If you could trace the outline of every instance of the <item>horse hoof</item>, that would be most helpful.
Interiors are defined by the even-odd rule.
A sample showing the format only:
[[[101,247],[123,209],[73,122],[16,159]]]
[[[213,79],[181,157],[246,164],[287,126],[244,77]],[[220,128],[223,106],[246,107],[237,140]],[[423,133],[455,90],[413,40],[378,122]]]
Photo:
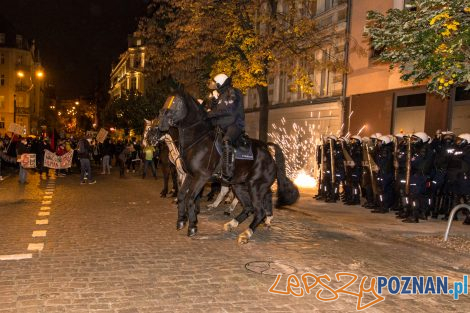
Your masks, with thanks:
[[[176,227],[177,230],[180,230],[184,228],[185,226],[185,222],[183,221],[178,221]]]
[[[192,237],[196,235],[197,233],[197,227],[191,227],[189,228],[188,229],[188,237]]]
[[[237,227],[239,223],[234,219],[231,220],[231,221],[224,224],[224,230],[228,232],[231,231]]]
[[[253,233],[253,231],[249,228],[246,230],[238,236],[238,244],[247,244]]]
[[[231,213],[229,212],[224,211],[224,215],[229,216],[230,216]]]

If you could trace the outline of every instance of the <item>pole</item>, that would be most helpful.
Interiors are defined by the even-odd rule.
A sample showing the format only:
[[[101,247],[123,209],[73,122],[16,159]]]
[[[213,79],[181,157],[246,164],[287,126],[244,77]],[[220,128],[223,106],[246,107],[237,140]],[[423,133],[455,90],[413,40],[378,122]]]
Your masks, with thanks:
[[[13,115],[14,119],[14,123],[16,123],[16,113],[17,109],[16,100],[16,94],[14,94],[14,102],[13,100],[14,108],[14,113],[13,111],[14,117]]]

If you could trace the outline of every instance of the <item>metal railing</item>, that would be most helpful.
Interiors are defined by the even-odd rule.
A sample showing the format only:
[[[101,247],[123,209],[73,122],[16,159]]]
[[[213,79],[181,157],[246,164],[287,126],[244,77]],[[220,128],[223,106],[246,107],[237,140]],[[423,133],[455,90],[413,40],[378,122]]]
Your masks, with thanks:
[[[457,212],[458,211],[463,208],[470,210],[470,205],[466,204],[460,204],[456,206],[455,206],[450,213],[448,220],[447,227],[444,237],[444,241],[445,243],[448,239],[448,237],[453,220],[454,216]]]

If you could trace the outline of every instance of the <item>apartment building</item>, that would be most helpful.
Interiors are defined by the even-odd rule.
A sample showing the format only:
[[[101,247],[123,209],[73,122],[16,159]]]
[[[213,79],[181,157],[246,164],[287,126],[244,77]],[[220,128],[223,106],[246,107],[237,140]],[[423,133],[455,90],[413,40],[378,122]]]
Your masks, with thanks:
[[[316,135],[325,134],[337,134],[341,131],[344,96],[344,74],[326,69],[322,69],[310,74],[315,83],[315,95],[305,94],[299,86],[296,91],[292,90],[293,79],[286,74],[275,75],[269,78],[269,101],[270,105],[269,116],[269,133],[276,127],[282,126],[288,132],[295,132],[293,124],[301,125],[305,130],[315,128]],[[348,0],[319,0],[306,2],[315,10],[315,19],[319,34],[331,40],[324,40],[329,43],[319,47],[315,54],[315,58],[319,61],[325,61],[336,59],[342,62],[345,57],[348,9]],[[257,90],[248,90],[244,98],[247,126],[247,133],[254,138],[258,138],[259,102]]]
[[[40,125],[44,95],[42,87],[45,74],[40,63],[34,41],[30,42],[20,34],[18,34],[12,25],[4,18],[0,16],[0,134],[5,134],[8,128],[11,123],[16,123],[24,126],[24,134],[38,134],[40,131]]]
[[[135,93],[144,94],[145,90],[145,81],[143,72],[145,64],[146,50],[143,44],[143,40],[134,34],[128,36],[128,49],[120,55],[118,63],[113,67],[110,76],[110,88],[109,92],[111,100],[119,98],[129,93]]]
[[[350,70],[347,76],[347,97],[349,97],[349,105],[345,107],[347,117],[352,112],[348,127],[349,131],[354,134],[364,127],[362,134],[366,136],[376,132],[387,133],[408,133],[424,131],[432,135],[438,130],[451,130],[458,134],[465,132],[470,132],[470,93],[462,87],[456,88],[448,100],[426,92],[425,84],[416,86],[401,80],[398,70],[390,70],[388,64],[378,64],[374,58],[374,52],[364,34],[364,28],[366,24],[366,12],[372,10],[385,13],[389,9],[393,8],[405,10],[413,10],[412,1],[406,0],[362,0],[360,1],[352,1],[351,12],[351,31],[349,55],[349,64]]]

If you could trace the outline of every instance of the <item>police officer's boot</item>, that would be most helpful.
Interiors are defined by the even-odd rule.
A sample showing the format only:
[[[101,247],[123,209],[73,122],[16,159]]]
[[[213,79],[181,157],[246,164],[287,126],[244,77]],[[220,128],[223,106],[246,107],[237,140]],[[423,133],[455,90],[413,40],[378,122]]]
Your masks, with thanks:
[[[222,164],[222,178],[224,181],[229,182],[233,176],[234,172],[234,149],[230,142],[227,140],[223,142]]]

